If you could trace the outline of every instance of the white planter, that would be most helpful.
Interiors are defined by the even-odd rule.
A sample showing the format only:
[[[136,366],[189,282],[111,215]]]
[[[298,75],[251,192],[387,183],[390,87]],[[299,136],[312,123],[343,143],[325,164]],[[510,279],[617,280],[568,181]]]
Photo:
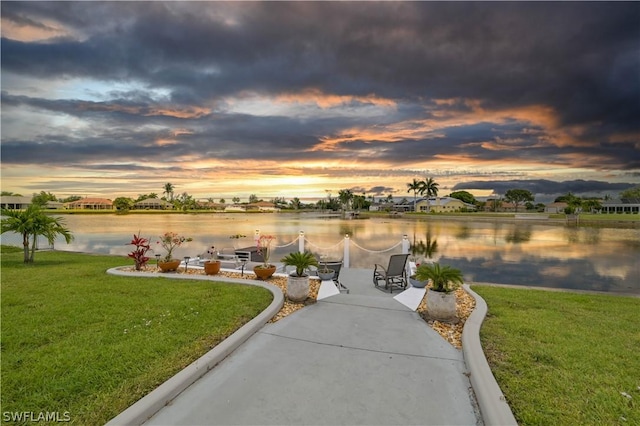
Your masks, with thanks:
[[[334,276],[335,271],[331,270],[328,272],[323,272],[319,270],[318,273],[319,278],[323,281],[332,280]]]
[[[306,300],[309,294],[309,276],[299,277],[293,276],[289,276],[287,283],[287,298],[292,301],[296,302],[300,302]]]
[[[450,293],[438,292],[429,289],[427,295],[427,313],[430,318],[445,322],[457,322],[458,320],[456,313],[456,297],[454,292]]]
[[[409,277],[409,282],[413,288],[424,288],[427,286],[428,282],[429,281],[421,281],[412,276]]]

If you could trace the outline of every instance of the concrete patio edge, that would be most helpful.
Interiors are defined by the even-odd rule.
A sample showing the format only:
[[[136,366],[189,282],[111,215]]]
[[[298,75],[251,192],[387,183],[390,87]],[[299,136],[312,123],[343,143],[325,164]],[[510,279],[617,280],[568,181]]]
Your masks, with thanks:
[[[208,352],[172,377],[109,421],[106,425],[141,425],[182,392],[228,356],[233,351],[267,323],[282,307],[284,303],[284,295],[278,287],[261,281],[229,278],[221,276],[197,276],[173,274],[164,275],[122,271],[117,268],[111,268],[106,272],[111,275],[155,278],[182,279],[219,281],[263,287],[271,292],[274,297],[272,302],[266,309]]]
[[[493,425],[518,426],[515,418],[489,366],[480,341],[480,329],[488,310],[486,302],[466,284],[462,288],[476,300],[475,308],[465,323],[463,328],[462,341],[463,355],[470,374],[470,381],[476,397],[485,426]]]

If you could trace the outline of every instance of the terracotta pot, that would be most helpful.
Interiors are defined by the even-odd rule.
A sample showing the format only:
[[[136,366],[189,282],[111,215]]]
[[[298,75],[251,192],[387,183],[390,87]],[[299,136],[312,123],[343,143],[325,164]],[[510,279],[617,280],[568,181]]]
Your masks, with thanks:
[[[221,263],[221,262],[217,260],[214,260],[210,261],[206,261],[204,264],[204,271],[206,275],[215,275],[220,271]]]
[[[274,274],[276,270],[276,266],[271,264],[268,268],[264,268],[262,264],[257,266],[253,268],[255,274],[258,279],[265,280],[269,278]]]
[[[158,262],[158,266],[162,272],[165,272],[176,271],[180,264],[180,260],[174,259],[168,262]]]

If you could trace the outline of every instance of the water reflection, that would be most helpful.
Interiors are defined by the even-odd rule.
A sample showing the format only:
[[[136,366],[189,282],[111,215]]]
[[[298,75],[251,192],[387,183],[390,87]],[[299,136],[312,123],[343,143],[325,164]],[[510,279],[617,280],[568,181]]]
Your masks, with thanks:
[[[374,263],[386,264],[390,254],[400,253],[403,234],[409,238],[411,254],[446,263],[462,269],[467,281],[625,292],[640,294],[640,229],[587,228],[513,222],[483,221],[464,221],[430,217],[423,220],[376,218],[354,220],[320,217],[309,214],[213,214],[204,215],[150,214],[146,215],[70,215],[64,217],[76,240],[68,245],[61,241],[56,243],[56,249],[124,255],[131,249],[126,244],[138,230],[153,242],[154,249],[159,249],[155,243],[158,236],[169,230],[191,237],[195,240],[177,249],[176,256],[194,256],[205,251],[208,246],[236,248],[254,245],[254,231],[277,236],[273,259],[277,259],[298,248],[297,237],[304,230],[305,247],[324,257],[341,259],[344,255],[345,235],[349,235],[351,267],[372,268]],[[230,239],[233,234],[246,235],[239,239]]]
[[[413,239],[410,245],[410,251],[411,255],[415,258],[422,257],[427,260],[433,260],[434,256],[438,250],[438,246],[437,239],[433,237],[430,228],[427,228],[427,232],[424,240],[417,240],[415,234],[413,235]]]

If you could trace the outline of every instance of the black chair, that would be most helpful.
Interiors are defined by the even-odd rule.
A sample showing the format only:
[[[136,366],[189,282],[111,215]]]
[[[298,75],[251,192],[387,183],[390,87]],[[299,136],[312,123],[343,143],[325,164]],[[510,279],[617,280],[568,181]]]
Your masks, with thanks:
[[[406,264],[409,254],[398,254],[390,256],[389,263],[386,268],[379,264],[375,264],[374,270],[373,281],[376,288],[383,290],[388,290],[391,294],[395,288],[405,289],[407,287]],[[381,282],[384,282],[384,288],[382,287]]]
[[[326,267],[327,268],[334,271],[333,281],[340,292],[344,292],[348,294],[350,290],[339,281],[339,274],[342,267],[343,263],[342,261],[336,261],[332,262],[330,261],[326,262],[320,262],[319,265],[322,268]]]

